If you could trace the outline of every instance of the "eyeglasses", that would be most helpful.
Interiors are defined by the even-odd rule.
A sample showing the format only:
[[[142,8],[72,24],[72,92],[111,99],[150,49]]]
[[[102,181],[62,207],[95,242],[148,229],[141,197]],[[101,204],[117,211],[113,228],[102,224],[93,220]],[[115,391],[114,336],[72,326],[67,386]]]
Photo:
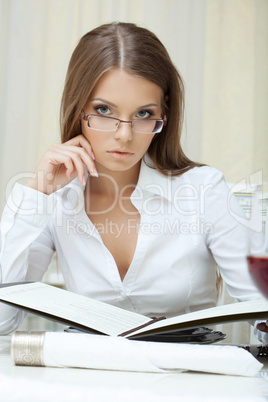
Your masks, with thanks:
[[[116,131],[119,127],[121,123],[126,123],[131,124],[132,130],[138,133],[150,134],[155,133],[160,133],[163,127],[166,123],[166,121],[162,119],[152,119],[136,120],[126,121],[111,117],[94,115],[90,114],[86,116],[83,110],[81,112],[83,119],[87,121],[88,128],[99,131],[113,132]]]

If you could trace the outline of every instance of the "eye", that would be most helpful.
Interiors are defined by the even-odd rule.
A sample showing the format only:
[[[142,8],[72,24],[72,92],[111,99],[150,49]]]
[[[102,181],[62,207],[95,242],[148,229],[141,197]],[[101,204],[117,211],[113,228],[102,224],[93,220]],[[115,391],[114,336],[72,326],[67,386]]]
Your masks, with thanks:
[[[153,111],[145,110],[140,110],[137,114],[136,116],[139,118],[144,119],[149,118],[154,115],[154,112]]]
[[[111,112],[110,108],[104,105],[100,105],[95,107],[94,106],[94,110],[101,115],[107,115],[111,113]]]

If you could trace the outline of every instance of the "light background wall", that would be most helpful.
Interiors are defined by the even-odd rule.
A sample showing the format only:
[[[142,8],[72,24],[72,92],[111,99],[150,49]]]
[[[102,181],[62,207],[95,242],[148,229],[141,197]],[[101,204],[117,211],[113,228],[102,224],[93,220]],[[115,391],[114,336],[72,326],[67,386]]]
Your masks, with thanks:
[[[47,147],[60,140],[58,119],[61,95],[68,63],[72,52],[81,36],[98,25],[113,21],[134,22],[153,31],[167,48],[175,64],[184,78],[186,90],[186,110],[183,134],[183,146],[188,156],[195,160],[209,164],[223,171],[228,182],[237,182],[244,178],[249,181],[250,176],[257,171],[262,171],[264,181],[268,181],[268,68],[268,0],[30,0],[0,0],[0,213],[12,184],[16,179],[30,174]]]

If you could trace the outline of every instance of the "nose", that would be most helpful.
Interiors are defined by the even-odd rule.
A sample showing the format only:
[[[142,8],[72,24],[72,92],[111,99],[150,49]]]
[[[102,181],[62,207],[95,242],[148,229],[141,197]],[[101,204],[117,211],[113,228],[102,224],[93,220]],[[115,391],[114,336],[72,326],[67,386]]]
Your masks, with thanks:
[[[121,121],[118,128],[115,133],[114,135],[114,139],[123,141],[124,142],[128,142],[132,140],[133,136],[133,131],[130,122],[127,122]]]

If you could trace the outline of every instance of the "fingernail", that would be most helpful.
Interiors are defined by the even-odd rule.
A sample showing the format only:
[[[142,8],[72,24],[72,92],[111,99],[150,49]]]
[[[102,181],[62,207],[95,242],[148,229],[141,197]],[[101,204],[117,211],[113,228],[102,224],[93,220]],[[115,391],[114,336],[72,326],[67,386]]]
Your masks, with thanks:
[[[85,176],[83,176],[82,182],[85,186],[86,183],[86,179]]]
[[[90,172],[91,176],[98,177],[98,173],[96,169],[95,169],[91,171]]]
[[[95,156],[93,150],[90,154],[93,159],[94,160],[95,160]]]

